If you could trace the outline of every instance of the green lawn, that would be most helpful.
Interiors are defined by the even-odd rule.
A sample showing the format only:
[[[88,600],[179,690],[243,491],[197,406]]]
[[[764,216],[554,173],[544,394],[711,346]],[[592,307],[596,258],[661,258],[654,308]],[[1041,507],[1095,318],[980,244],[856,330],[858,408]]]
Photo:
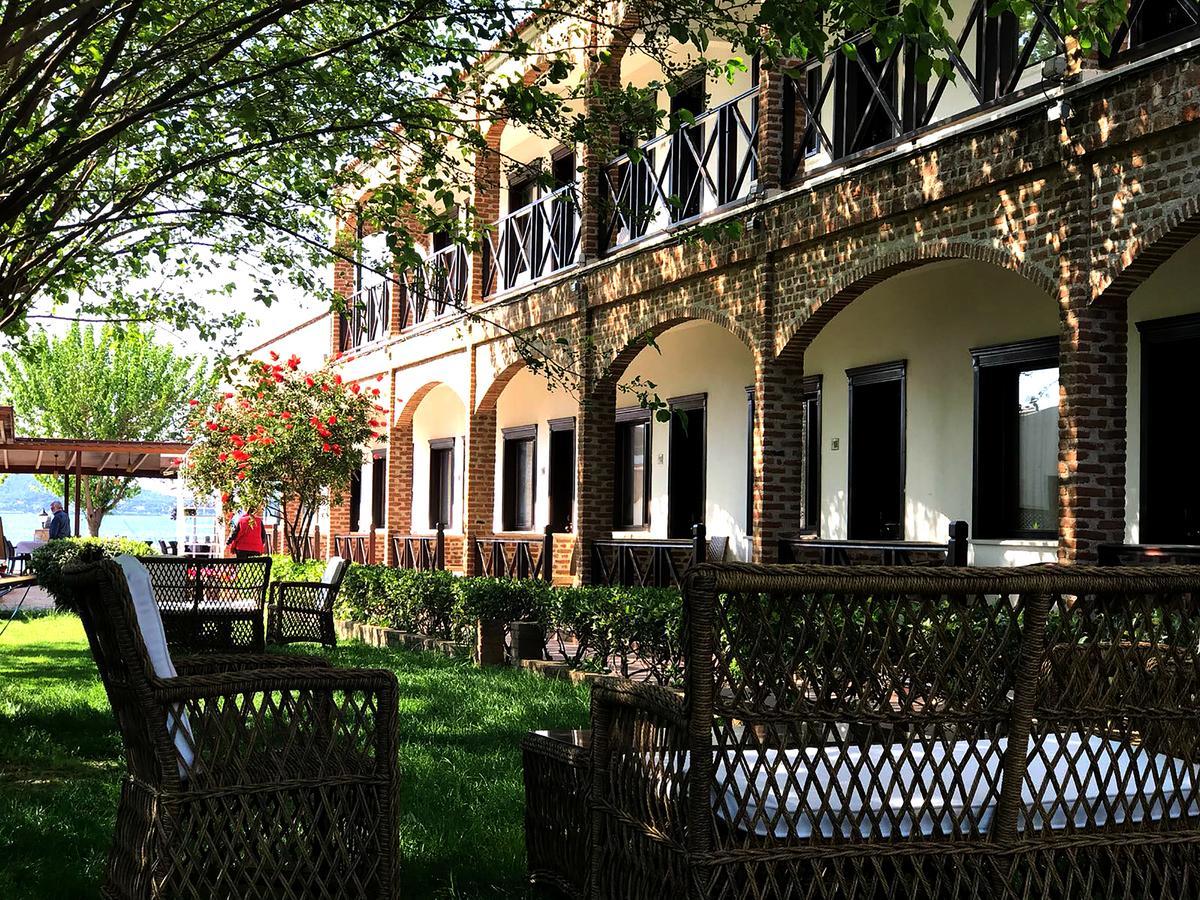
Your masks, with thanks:
[[[402,895],[412,898],[525,897],[520,738],[528,728],[579,727],[587,721],[586,689],[509,670],[482,670],[432,654],[380,650],[355,643],[338,648],[331,656],[337,665],[387,667],[400,679],[400,726]],[[123,762],[121,746],[78,619],[71,616],[54,615],[16,620],[0,640],[0,898],[79,898],[96,896],[111,832]]]

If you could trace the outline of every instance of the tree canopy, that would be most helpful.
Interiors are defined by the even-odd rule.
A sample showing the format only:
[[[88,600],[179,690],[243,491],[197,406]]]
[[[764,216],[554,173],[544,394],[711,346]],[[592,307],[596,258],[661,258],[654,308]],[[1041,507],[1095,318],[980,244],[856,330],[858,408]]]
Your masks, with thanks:
[[[215,383],[207,362],[177,353],[173,346],[157,343],[150,329],[109,325],[97,329],[74,323],[61,338],[38,332],[19,352],[0,354],[0,385],[6,402],[13,405],[19,431],[28,436],[107,440],[180,440],[185,437],[187,417],[187,397],[207,398]],[[133,478],[82,476],[79,488],[90,533],[98,536],[104,516],[121,502],[137,495],[141,489]],[[63,484],[54,476],[37,476],[46,487],[57,495]]]
[[[448,205],[468,190],[461,160],[482,146],[485,123],[503,119],[579,140],[591,125],[554,92],[568,77],[566,54],[604,55],[599,34],[621,15],[624,4],[548,2],[533,5],[492,0],[108,0],[7,0],[0,21],[0,323],[12,332],[33,314],[44,315],[67,303],[72,313],[109,319],[165,320],[213,338],[238,317],[212,313],[211,296],[231,293],[228,267],[237,267],[265,305],[287,284],[328,297],[327,264],[342,248],[331,237],[330,218],[339,197],[356,196],[372,169],[405,160],[406,179],[390,179],[359,214],[385,225],[405,215],[446,224]],[[734,0],[641,0],[637,7],[644,52],[653,53],[675,39],[704,52],[716,35],[733,42],[736,53],[805,57],[839,45],[852,54],[855,36],[866,32],[884,54],[906,40],[927,72],[948,70],[951,0],[769,0],[753,6]],[[1126,0],[1037,0],[1087,44],[1100,43],[1123,12]],[[540,62],[542,78],[486,80],[472,77],[485,47],[496,58]],[[561,23],[555,47],[528,40],[518,25],[536,11],[545,21]],[[632,120],[644,110],[645,95],[617,90],[608,112]],[[477,224],[468,219],[455,233],[464,243],[478,238]],[[1036,0],[998,0],[991,7],[1028,10]],[[401,260],[409,248],[402,232],[388,249]]]
[[[380,387],[343,382],[342,376],[324,368],[311,372],[301,370],[298,356],[281,362],[274,353],[271,361],[254,360],[236,387],[208,404],[192,399],[189,428],[194,443],[184,463],[183,476],[198,492],[219,494],[227,511],[232,507],[253,510],[268,506],[281,515],[290,552],[296,560],[302,558],[299,540],[310,532],[314,515],[325,500],[339,501],[353,474],[361,470],[364,444],[382,438],[387,410],[379,404]]]

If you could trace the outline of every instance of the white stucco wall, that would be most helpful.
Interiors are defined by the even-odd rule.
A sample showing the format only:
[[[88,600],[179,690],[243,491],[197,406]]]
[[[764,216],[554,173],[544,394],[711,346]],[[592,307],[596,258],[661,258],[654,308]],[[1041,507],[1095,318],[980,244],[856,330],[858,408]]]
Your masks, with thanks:
[[[656,385],[655,391],[662,400],[699,393],[707,393],[706,526],[709,536],[730,536],[730,553],[740,559],[749,559],[749,542],[746,535],[747,402],[745,388],[754,382],[753,356],[740,340],[717,325],[706,322],[689,322],[671,329],[657,339],[658,349],[646,348],[634,359],[623,380],[626,384],[637,376]],[[650,530],[630,533],[626,536],[663,538],[667,536],[667,507],[669,423],[654,422],[651,439],[652,475]],[[618,393],[617,407],[637,406],[636,396]]]
[[[447,533],[462,533],[464,450],[466,428],[466,409],[462,401],[452,388],[443,384],[432,389],[422,400],[413,417],[413,472],[412,521],[414,533],[429,532],[430,440],[454,437],[454,476],[452,526]]]
[[[1020,275],[972,261],[946,261],[898,275],[864,293],[826,325],[805,353],[805,375],[822,374],[821,535],[838,540],[847,538],[847,506],[849,390],[845,369],[907,359],[907,399],[905,539],[944,542],[952,519],[972,520],[973,410],[973,368],[969,349],[1056,335],[1058,328],[1056,302]],[[1023,564],[1054,559],[1054,541],[972,541],[975,564]]]
[[[503,429],[531,425],[537,425],[534,533],[542,533],[549,520],[549,475],[550,441],[549,420],[578,416],[578,404],[576,398],[565,390],[549,391],[545,379],[523,368],[513,377],[497,400],[497,431],[494,520],[493,529],[498,532],[502,531],[503,461],[504,450]]]
[[[1200,238],[1193,240],[1175,254],[1130,295],[1128,310],[1127,444],[1126,538],[1129,543],[1139,543],[1142,405],[1142,346],[1136,323],[1200,312],[1200,295],[1195,288],[1200,274]]]

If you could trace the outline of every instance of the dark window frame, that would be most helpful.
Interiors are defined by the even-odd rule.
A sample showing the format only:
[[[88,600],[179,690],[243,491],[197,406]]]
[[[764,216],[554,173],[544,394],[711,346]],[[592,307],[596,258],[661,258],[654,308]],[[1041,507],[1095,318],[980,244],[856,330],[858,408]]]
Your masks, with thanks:
[[[818,374],[804,377],[802,384],[802,393],[804,404],[804,447],[803,470],[804,483],[803,514],[803,529],[805,533],[820,534],[821,464],[822,405],[823,376]],[[815,403],[815,415],[812,413]]]
[[[846,369],[848,383],[847,452],[847,474],[846,493],[847,527],[852,533],[855,524],[850,519],[853,512],[853,490],[855,481],[854,460],[854,388],[876,384],[898,382],[900,393],[900,419],[899,423],[900,441],[899,463],[901,504],[899,525],[901,529],[899,539],[903,539],[905,506],[907,498],[907,359]]]
[[[361,522],[360,512],[362,491],[362,467],[360,466],[351,473],[349,489],[349,527],[350,533],[358,533]]]
[[[1153,511],[1147,507],[1151,495],[1147,489],[1151,480],[1149,471],[1150,457],[1148,450],[1150,439],[1151,417],[1147,415],[1150,403],[1150,386],[1147,369],[1147,348],[1175,343],[1200,340],[1200,314],[1193,313],[1135,322],[1141,348],[1139,431],[1139,489],[1138,516],[1139,532],[1145,535],[1148,515],[1151,520]],[[1150,531],[1154,530],[1152,521]]]
[[[707,402],[708,396],[706,392],[698,393],[668,398],[667,405],[672,417],[672,427],[674,423],[676,412],[686,415],[689,411],[698,410],[704,414],[704,426],[707,432],[708,418]],[[703,451],[701,463],[702,480],[699,487],[701,516],[701,520],[705,520],[707,508],[707,476],[708,446],[707,433],[703,436]],[[668,432],[667,498],[668,516],[668,534],[671,529],[671,500],[674,483],[671,443],[674,431],[673,427]],[[689,527],[688,534],[692,533]]]
[[[452,520],[454,513],[455,452],[457,439],[453,437],[428,440],[430,454],[429,465],[428,528],[435,531],[440,523],[446,530],[453,527],[451,521],[441,521],[442,501],[446,500],[449,507],[449,515],[445,517]],[[435,477],[435,453],[445,453],[449,454],[448,475],[443,485],[442,480],[440,473]],[[437,492],[433,491],[436,482],[442,489]]]
[[[985,495],[985,477],[993,484],[997,473],[984,473],[981,458],[984,424],[981,397],[981,376],[986,370],[1028,368],[1060,368],[1059,341],[1055,336],[970,349],[973,365],[973,443],[972,466],[972,534],[980,540],[1055,540],[1058,535],[1058,524],[1052,529],[1021,529],[1006,521],[996,522],[986,517],[984,508],[988,501]],[[1011,463],[1019,467],[1021,461],[1017,457]],[[1020,485],[1013,479],[1012,485]]]
[[[372,450],[372,478],[371,517],[372,529],[386,528],[388,471],[388,451],[384,449]]]
[[[570,504],[570,511],[563,534],[574,531],[574,523],[577,487],[578,442],[577,427],[577,418],[573,416],[549,419],[547,423],[550,434],[550,458],[548,462],[548,509],[549,525],[555,525],[554,517],[553,476],[554,435],[566,432],[571,432],[572,454]]]
[[[755,385],[747,385],[745,389],[747,405],[746,492],[745,515],[745,535],[753,536],[754,489],[755,481],[754,448],[754,430],[756,422],[756,410],[757,406]]]
[[[615,427],[618,431],[624,427],[630,428],[638,426],[646,426],[642,514],[643,524],[637,525],[629,524],[622,515],[622,500],[625,482],[629,475],[624,470],[623,461],[615,456],[613,462],[613,478],[614,500],[613,508],[614,530],[630,532],[637,531],[649,531],[651,526],[650,521],[653,459],[652,453],[653,435],[653,421],[649,410],[639,406],[617,409],[615,416]],[[621,444],[620,438],[618,434],[614,444],[614,452],[619,451]]]
[[[501,466],[502,481],[501,490],[501,529],[507,533],[532,532],[536,521],[537,479],[538,462],[537,457],[538,429],[536,424],[502,428],[503,448]],[[528,451],[531,455],[530,482],[528,486],[528,521],[516,521],[517,481],[518,474],[513,463],[516,457],[510,454],[510,450],[515,450],[514,444],[529,444]]]

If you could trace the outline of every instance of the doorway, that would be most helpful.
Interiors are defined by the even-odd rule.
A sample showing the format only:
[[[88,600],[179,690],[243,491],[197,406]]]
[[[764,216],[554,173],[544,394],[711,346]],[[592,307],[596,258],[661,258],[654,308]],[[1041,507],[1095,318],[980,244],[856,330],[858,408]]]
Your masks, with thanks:
[[[670,399],[669,404],[672,415],[670,421],[668,473],[668,539],[691,538],[693,525],[705,522],[706,482],[706,394]]]
[[[899,540],[904,539],[906,360],[892,363],[848,370],[849,388],[849,405],[848,538],[856,540]]]
[[[1200,316],[1191,315],[1138,323],[1142,349],[1141,480],[1140,540],[1144,543],[1200,544],[1200,468],[1181,462],[1188,447],[1194,444],[1195,426],[1190,415],[1181,408],[1180,398],[1194,397],[1200,386],[1195,360],[1200,356]]]
[[[573,510],[575,483],[575,418],[550,420],[549,497],[549,524],[555,533],[571,532],[573,528]]]

